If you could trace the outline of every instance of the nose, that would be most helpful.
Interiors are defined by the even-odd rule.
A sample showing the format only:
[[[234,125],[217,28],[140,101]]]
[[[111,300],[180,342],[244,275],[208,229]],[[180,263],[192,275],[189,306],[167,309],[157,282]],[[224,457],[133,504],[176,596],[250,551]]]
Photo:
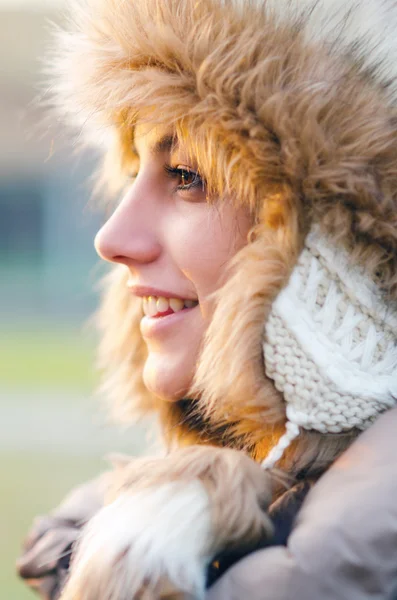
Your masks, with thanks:
[[[152,263],[161,255],[162,246],[156,234],[154,211],[149,202],[138,202],[135,192],[129,191],[120,204],[109,219],[102,227],[96,235],[94,245],[99,256],[108,262],[119,263],[132,267],[136,264]]]

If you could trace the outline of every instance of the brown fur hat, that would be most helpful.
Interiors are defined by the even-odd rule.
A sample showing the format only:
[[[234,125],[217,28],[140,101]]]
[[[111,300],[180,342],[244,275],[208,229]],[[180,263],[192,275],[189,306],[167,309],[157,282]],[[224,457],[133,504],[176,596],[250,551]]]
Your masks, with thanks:
[[[80,139],[104,148],[102,179],[113,193],[124,185],[126,173],[136,161],[131,148],[136,118],[174,125],[179,139],[195,157],[211,191],[221,198],[226,195],[250,207],[254,223],[249,242],[234,259],[227,282],[217,295],[223,310],[216,310],[207,335],[192,392],[197,402],[182,401],[166,406],[149,395],[140,376],[146,351],[138,330],[141,308],[127,293],[125,272],[117,267],[108,279],[99,321],[103,333],[100,355],[105,390],[123,418],[157,409],[169,440],[232,443],[249,448],[254,456],[262,459],[283,430],[285,419],[284,397],[263,371],[262,331],[276,296],[288,282],[314,222],[333,245],[347,249],[352,265],[362,266],[394,312],[397,302],[397,14],[396,2],[388,0],[79,0],[71,11],[73,23],[69,32],[59,33],[53,69],[57,83],[54,103],[61,114],[77,128]],[[328,441],[328,454],[321,456],[322,433],[301,434],[299,454],[307,456],[300,464],[307,463],[315,453],[325,463],[349,442],[354,433],[341,434]]]

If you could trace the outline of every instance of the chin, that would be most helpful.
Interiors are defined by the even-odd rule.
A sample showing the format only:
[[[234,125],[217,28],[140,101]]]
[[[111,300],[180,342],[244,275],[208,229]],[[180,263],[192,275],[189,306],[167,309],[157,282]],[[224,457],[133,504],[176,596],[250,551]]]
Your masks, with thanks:
[[[192,381],[193,373],[192,365],[176,363],[168,358],[149,355],[143,371],[143,380],[146,387],[149,391],[161,399],[167,402],[176,402],[186,397]]]

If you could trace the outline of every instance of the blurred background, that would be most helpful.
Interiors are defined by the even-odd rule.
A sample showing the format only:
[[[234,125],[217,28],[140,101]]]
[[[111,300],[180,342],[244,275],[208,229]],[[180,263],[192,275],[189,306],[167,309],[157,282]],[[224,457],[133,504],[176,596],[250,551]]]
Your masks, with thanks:
[[[144,446],[144,435],[139,428],[123,432],[110,427],[92,396],[95,385],[93,362],[95,339],[86,324],[97,303],[96,285],[103,270],[94,252],[93,237],[104,217],[87,206],[90,196],[88,177],[94,160],[92,156],[75,156],[73,146],[63,138],[62,147],[38,126],[44,114],[32,103],[40,90],[42,59],[48,45],[51,22],[62,22],[63,0],[0,0],[0,346],[0,597],[9,600],[25,600],[36,597],[15,576],[14,562],[34,516],[45,513],[56,506],[69,489],[108,467],[103,457],[110,449],[138,454]]]

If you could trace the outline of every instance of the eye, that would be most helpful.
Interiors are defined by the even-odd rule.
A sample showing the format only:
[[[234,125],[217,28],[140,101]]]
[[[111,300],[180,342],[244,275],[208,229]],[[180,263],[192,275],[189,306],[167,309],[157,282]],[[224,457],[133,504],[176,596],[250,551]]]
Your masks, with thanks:
[[[203,191],[205,189],[205,185],[204,181],[198,173],[194,171],[187,167],[182,166],[172,167],[168,165],[165,165],[165,170],[168,176],[176,181],[177,184],[176,189],[181,191],[185,191],[189,190],[193,188],[199,188]]]

